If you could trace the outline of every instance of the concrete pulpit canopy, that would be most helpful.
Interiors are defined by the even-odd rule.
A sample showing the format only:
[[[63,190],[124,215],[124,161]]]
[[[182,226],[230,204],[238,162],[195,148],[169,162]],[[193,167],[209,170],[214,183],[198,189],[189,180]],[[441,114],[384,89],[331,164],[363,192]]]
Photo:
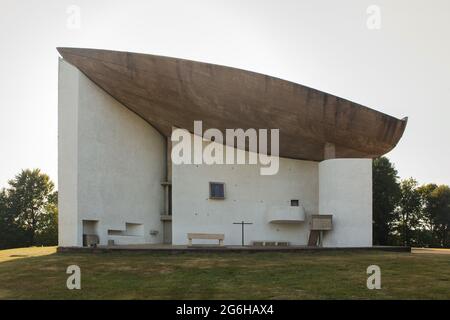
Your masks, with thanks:
[[[321,161],[325,159],[325,145],[332,144],[335,158],[371,158],[381,156],[395,147],[405,130],[407,119],[399,119],[335,96],[298,84],[265,75],[229,67],[180,59],[144,54],[102,50],[74,48],[57,48],[63,59],[76,67],[95,83],[113,97],[148,122],[165,136],[170,136],[173,127],[183,128],[193,132],[194,120],[203,120],[203,129],[216,128],[223,132],[227,129],[280,129],[280,148],[279,153],[281,157],[306,160]]]

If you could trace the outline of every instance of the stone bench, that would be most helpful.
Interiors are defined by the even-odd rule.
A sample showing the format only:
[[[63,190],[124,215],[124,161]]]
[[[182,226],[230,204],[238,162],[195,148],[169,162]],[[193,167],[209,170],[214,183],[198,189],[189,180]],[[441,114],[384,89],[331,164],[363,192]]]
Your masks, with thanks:
[[[99,246],[99,236],[95,234],[83,234],[83,246],[92,247],[96,247],[98,244]]]
[[[192,240],[195,239],[201,239],[214,240],[218,240],[220,246],[223,246],[224,234],[220,234],[200,233],[189,233],[188,232],[187,237],[189,241],[189,246],[192,246]]]
[[[282,247],[290,246],[290,242],[286,241],[253,241],[251,242],[252,246],[260,246],[273,247],[277,246],[278,247]]]

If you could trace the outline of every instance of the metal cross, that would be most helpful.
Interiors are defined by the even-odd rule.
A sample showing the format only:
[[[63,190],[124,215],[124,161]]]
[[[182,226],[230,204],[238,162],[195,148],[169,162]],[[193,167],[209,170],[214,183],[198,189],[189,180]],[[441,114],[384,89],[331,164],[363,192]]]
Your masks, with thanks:
[[[242,246],[244,246],[244,225],[250,225],[254,223],[251,223],[242,221],[240,222],[235,222],[232,224],[240,224],[242,227]]]

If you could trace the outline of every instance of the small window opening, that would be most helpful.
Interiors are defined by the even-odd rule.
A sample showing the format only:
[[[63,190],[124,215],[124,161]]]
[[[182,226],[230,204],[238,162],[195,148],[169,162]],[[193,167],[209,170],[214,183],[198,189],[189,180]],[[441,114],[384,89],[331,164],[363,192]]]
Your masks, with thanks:
[[[210,182],[210,190],[209,188],[210,199],[224,199],[224,183]]]

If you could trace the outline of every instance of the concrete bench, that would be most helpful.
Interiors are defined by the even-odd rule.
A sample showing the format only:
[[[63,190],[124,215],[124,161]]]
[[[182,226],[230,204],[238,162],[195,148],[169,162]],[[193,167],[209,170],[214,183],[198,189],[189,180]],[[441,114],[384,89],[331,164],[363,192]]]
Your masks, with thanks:
[[[99,243],[99,236],[95,234],[83,234],[83,246],[94,247],[96,247]]]
[[[284,246],[282,247],[290,246],[290,242],[286,241],[253,241],[250,243],[254,246],[265,246],[270,247],[277,246],[279,247]]]
[[[218,240],[220,246],[223,246],[224,234],[220,234],[200,233],[189,233],[188,232],[187,237],[189,241],[189,246],[192,246],[192,240],[195,239],[201,239],[214,240]]]

